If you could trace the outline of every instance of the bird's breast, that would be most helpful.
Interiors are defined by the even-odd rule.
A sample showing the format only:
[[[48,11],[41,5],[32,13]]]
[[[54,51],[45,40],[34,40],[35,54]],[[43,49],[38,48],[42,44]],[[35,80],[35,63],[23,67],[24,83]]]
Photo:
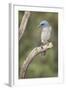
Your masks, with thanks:
[[[45,39],[46,38],[49,31],[48,28],[43,28],[43,29],[41,33],[42,38]]]
[[[43,28],[42,32],[41,33],[41,41],[42,43],[46,43],[48,39],[49,41],[50,38],[50,33],[51,33],[49,29],[47,28]]]

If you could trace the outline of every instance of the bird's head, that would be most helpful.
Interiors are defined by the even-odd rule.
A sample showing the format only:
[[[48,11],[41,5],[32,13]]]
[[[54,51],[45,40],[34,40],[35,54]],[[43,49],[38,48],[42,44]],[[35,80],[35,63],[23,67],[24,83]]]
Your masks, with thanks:
[[[49,25],[48,21],[44,20],[40,22],[39,27],[42,28],[48,27]]]

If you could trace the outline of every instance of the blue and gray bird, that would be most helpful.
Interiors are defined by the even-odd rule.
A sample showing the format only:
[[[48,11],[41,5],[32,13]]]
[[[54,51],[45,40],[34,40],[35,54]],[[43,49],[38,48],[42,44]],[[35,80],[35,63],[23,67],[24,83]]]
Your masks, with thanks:
[[[41,32],[41,44],[44,45],[48,43],[50,39],[51,35],[52,28],[48,21],[46,20],[42,20],[44,21],[41,21],[39,25]]]
[[[40,25],[41,35],[41,43],[44,45],[48,43],[50,39],[51,35],[52,28],[48,22],[49,21],[44,20],[42,22],[41,20],[39,27]]]

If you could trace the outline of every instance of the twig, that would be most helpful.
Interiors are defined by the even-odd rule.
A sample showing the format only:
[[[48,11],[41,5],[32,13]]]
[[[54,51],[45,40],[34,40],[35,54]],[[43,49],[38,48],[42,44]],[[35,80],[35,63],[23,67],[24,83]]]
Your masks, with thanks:
[[[20,73],[20,78],[25,78],[25,77],[28,67],[33,60],[34,57],[40,53],[46,51],[48,49],[53,47],[53,45],[51,41],[50,43],[46,44],[46,45],[34,48],[29,54],[26,59],[22,65]]]
[[[30,14],[30,12],[29,11],[25,11],[24,16],[22,18],[19,30],[19,41],[21,38],[22,37],[27,25]]]

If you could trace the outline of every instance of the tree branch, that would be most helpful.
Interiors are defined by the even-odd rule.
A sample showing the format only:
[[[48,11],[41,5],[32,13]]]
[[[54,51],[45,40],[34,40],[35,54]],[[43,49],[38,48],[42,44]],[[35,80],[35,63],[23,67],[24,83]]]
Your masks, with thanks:
[[[33,60],[34,57],[42,52],[43,52],[53,47],[53,45],[51,41],[50,43],[46,44],[46,45],[34,48],[29,54],[23,64],[21,68],[20,74],[20,78],[25,78],[25,77],[28,67]]]
[[[30,17],[30,12],[29,11],[25,11],[24,16],[22,18],[19,30],[19,41],[21,38],[22,37],[27,25],[29,17]]]

